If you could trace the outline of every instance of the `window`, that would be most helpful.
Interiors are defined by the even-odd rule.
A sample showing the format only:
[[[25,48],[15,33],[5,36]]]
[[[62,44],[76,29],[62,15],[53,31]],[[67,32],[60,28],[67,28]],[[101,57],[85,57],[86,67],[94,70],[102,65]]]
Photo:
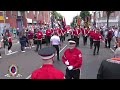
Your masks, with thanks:
[[[11,17],[13,17],[13,11],[11,11]]]
[[[34,16],[35,15],[35,11],[33,11]]]
[[[30,12],[28,11],[27,11],[28,13]]]
[[[21,12],[19,10],[18,12],[18,16],[21,16]]]
[[[37,13],[39,14],[39,10]]]

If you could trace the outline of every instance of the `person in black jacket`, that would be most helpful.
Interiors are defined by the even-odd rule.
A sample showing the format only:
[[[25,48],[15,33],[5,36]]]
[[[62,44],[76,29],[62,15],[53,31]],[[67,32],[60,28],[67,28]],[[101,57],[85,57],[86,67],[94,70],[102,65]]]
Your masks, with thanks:
[[[19,38],[21,46],[21,51],[24,52],[26,51],[24,50],[26,45],[26,37],[24,32],[20,32],[20,37]]]
[[[116,49],[114,53],[114,58],[109,59],[102,61],[102,62],[98,71],[97,78],[98,79],[120,79],[120,47]]]

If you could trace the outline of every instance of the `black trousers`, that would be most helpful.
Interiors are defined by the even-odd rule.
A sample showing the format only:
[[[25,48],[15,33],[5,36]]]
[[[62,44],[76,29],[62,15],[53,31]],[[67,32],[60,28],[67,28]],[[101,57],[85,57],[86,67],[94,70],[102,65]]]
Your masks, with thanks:
[[[38,51],[39,50],[39,46],[41,50],[42,42],[42,40],[37,40],[37,44],[36,51]]]
[[[21,51],[24,51],[26,44],[26,42],[24,41],[19,43],[21,44]]]
[[[68,79],[73,79],[71,78],[75,79],[79,79],[80,75],[80,69],[73,70],[69,70],[67,67],[66,72],[65,78]]]
[[[107,48],[107,41],[109,40],[105,39],[105,48]]]
[[[9,50],[10,50],[12,46],[12,42],[9,42],[8,49]]]
[[[76,41],[76,47],[80,46],[79,45],[79,38],[76,36],[74,36],[74,38]]]
[[[83,44],[86,45],[87,45],[87,36],[83,36]]]
[[[93,38],[90,37],[90,48],[92,48],[93,44]]]
[[[108,39],[108,48],[110,48],[111,44],[111,40],[113,39],[109,38]]]
[[[59,46],[57,45],[53,45],[53,48],[54,46],[57,52],[57,58],[59,61]]]
[[[65,41],[65,33],[63,36],[63,40]]]
[[[50,40],[51,36],[46,36],[46,43],[47,45],[50,44]]]
[[[74,38],[74,35],[71,35],[71,39]]]
[[[97,47],[97,55],[99,53],[100,43],[100,41],[94,41],[94,49],[93,54],[95,54],[96,50]]]
[[[60,42],[61,40],[63,43],[64,39],[64,38],[61,34],[60,38]]]

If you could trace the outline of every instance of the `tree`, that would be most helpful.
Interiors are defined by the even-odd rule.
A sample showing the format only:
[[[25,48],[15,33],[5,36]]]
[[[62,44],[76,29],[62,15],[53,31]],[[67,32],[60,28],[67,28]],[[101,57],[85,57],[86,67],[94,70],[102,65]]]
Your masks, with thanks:
[[[70,25],[73,27],[77,26],[77,17],[79,16],[75,16],[74,18],[73,16],[73,19]]]
[[[88,17],[90,17],[91,16],[89,11],[81,11],[80,14],[81,19],[85,22],[85,26],[88,27],[89,25],[88,24],[89,22]],[[86,19],[87,19],[87,20],[86,21]]]
[[[113,13],[115,11],[106,11],[107,19],[107,29],[109,26],[109,18],[112,12]]]
[[[80,14],[81,19],[84,21],[85,21],[85,18],[89,16],[90,16],[90,12],[88,11],[81,11]]]

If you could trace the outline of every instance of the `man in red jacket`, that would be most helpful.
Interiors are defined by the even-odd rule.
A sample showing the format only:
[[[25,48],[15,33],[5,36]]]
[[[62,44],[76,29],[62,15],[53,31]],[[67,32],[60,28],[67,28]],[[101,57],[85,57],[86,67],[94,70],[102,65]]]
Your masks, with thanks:
[[[31,30],[29,31],[28,32],[28,39],[30,50],[32,48],[33,44],[33,35],[34,37],[32,30]]]
[[[87,41],[88,33],[88,29],[84,27],[85,28],[80,29],[82,30],[83,42],[84,46],[87,45]]]
[[[101,38],[102,40],[102,35],[100,33],[99,29],[96,29],[96,30],[93,37],[94,44],[94,48],[93,55],[95,55],[96,49],[97,47],[97,56],[99,54],[100,42]]]
[[[46,31],[46,46],[50,45],[50,42],[51,34],[52,33],[49,27]]]
[[[74,33],[73,31],[74,35],[74,39],[76,40],[76,47],[80,46],[79,45],[79,30],[76,28],[74,28]]]
[[[92,29],[88,32],[88,35],[90,39],[90,49],[92,49],[93,44],[93,40],[95,31]]]
[[[73,79],[71,78],[75,79],[79,79],[80,75],[80,70],[82,63],[82,54],[80,50],[75,47],[76,45],[76,41],[73,39],[68,39],[69,43],[69,48],[65,50],[63,57],[62,55],[62,60],[65,65],[67,66],[66,71],[66,73],[65,78],[68,79]]]
[[[38,51],[39,47],[39,45],[41,50],[42,40],[43,34],[41,30],[38,30],[36,37],[37,35],[37,42],[36,53]]]
[[[38,53],[41,57],[43,61],[44,64],[38,69],[36,69],[36,70],[32,72],[31,79],[64,79],[64,75],[63,72],[55,68],[53,65],[55,54],[56,49],[53,47],[44,47],[46,48],[42,48],[42,49],[38,51]]]
[[[108,31],[107,39],[108,43],[108,47],[109,49],[111,45],[111,41],[113,36],[113,32],[110,28]]]

